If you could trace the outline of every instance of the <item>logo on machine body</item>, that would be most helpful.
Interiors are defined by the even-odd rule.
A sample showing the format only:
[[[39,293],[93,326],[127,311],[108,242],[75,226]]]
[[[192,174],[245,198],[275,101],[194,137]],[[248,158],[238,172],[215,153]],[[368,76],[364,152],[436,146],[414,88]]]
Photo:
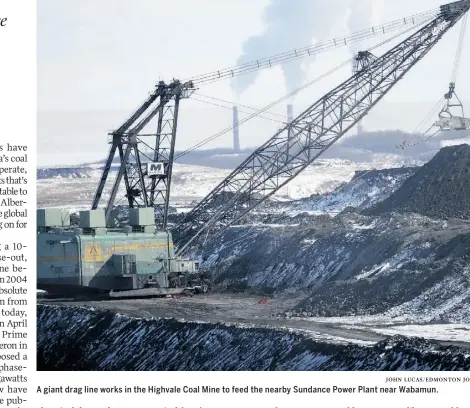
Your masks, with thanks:
[[[147,165],[147,175],[150,176],[157,176],[164,175],[165,173],[164,164],[161,162],[148,162]]]

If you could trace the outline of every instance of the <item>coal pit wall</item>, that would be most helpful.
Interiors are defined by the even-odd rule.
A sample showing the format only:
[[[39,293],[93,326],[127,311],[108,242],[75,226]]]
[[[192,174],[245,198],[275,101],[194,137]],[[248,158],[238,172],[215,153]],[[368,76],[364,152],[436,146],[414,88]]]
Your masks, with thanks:
[[[281,330],[183,322],[165,319],[137,319],[106,311],[75,307],[39,304],[37,308],[37,357],[38,369],[43,371],[62,370],[92,371],[97,370],[175,370],[196,371],[201,370],[240,371],[297,370],[447,370],[470,370],[470,357],[461,349],[454,347],[443,347],[422,339],[390,338],[370,347],[354,345],[341,345],[321,343],[307,338],[303,335]]]

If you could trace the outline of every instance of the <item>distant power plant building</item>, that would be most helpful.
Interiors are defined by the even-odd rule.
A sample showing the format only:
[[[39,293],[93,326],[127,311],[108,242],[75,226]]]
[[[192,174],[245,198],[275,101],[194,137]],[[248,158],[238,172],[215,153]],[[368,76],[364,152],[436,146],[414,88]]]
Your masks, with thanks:
[[[233,149],[235,153],[239,153],[241,149],[240,148],[239,127],[238,108],[237,106],[233,106]]]

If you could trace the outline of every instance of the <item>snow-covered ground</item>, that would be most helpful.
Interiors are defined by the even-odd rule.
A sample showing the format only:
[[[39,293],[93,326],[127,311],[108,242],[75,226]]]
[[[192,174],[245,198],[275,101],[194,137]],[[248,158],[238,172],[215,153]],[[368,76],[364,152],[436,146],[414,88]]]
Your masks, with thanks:
[[[278,200],[285,203],[272,203],[273,214],[270,207],[246,217],[245,224],[226,229],[216,244],[208,245],[204,254],[205,265],[218,271],[220,288],[241,290],[245,288],[290,291],[309,291],[309,297],[295,308],[295,319],[314,322],[323,322],[347,329],[391,335],[396,334],[459,342],[470,342],[470,315],[468,310],[470,269],[466,257],[470,224],[463,220],[437,220],[414,213],[370,216],[353,212],[343,213],[335,218],[304,216],[300,213],[315,214],[324,213],[335,214],[349,207],[355,207],[357,211],[369,208],[399,189],[404,181],[414,174],[415,169],[399,168],[406,163],[398,156],[377,156],[372,163],[358,163],[335,159],[318,160],[277,194]],[[73,210],[88,209],[101,173],[98,165],[88,165],[81,177],[80,172],[64,172],[65,177],[50,171],[51,177],[38,180],[38,206],[59,206]],[[171,205],[180,211],[189,209],[227,176],[231,171],[197,166],[175,164]],[[312,339],[319,335],[313,328],[306,331]],[[347,317],[301,317],[306,316],[337,316],[343,314]],[[375,173],[368,170],[396,168]],[[109,188],[104,191],[103,200],[109,196]],[[338,342],[340,337],[331,336],[331,341]]]
[[[400,335],[410,337],[418,337],[435,340],[470,343],[470,325],[444,324],[442,325],[411,325],[395,326],[384,328],[373,328],[375,332],[387,335]]]
[[[293,320],[303,322],[321,323],[348,330],[362,330],[366,332],[373,332],[389,336],[393,336],[398,335],[408,337],[417,337],[432,340],[455,342],[470,343],[470,324],[409,324],[412,319],[408,316],[399,316],[391,317],[388,313],[383,315],[363,316],[354,316],[322,318],[292,318]]]
[[[357,171],[376,169],[380,169],[403,166],[405,162],[401,156],[387,155],[376,155],[373,162],[355,162],[337,159],[323,159],[317,160],[316,165],[308,168],[286,186],[279,191],[275,197],[279,200],[296,200],[308,197],[314,194],[323,194],[331,192],[341,185],[351,180]],[[64,173],[65,166],[59,166],[55,168],[39,169],[44,178],[38,179],[37,184],[38,207],[59,207],[74,211],[89,209],[101,175],[101,165],[95,163],[75,167],[80,170],[71,172],[68,167]],[[230,174],[231,170],[181,164],[175,163],[173,173],[171,200],[171,205],[175,207],[190,207],[203,198],[226,177]],[[107,184],[102,197],[103,203],[109,196],[112,183],[116,175],[116,171],[111,171],[109,178],[111,182]],[[116,202],[124,204],[124,189],[122,184]]]
[[[332,191],[321,195],[317,195],[289,202],[279,208],[291,214],[297,214],[301,212],[306,212],[315,214],[324,213],[334,214],[342,211],[349,207],[362,209],[369,208],[388,197],[402,185],[404,181],[410,177],[419,167],[407,168],[400,168],[377,170],[366,170],[356,172],[351,180]]]

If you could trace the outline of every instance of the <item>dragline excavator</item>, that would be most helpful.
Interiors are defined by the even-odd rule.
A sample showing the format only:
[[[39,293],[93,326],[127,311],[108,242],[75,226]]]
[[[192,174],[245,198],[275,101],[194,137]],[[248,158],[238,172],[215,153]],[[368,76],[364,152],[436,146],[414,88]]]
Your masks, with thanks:
[[[184,258],[207,242],[218,238],[223,231],[258,206],[294,178],[358,123],[439,41],[470,10],[470,0],[463,0],[444,5],[437,9],[327,42],[182,81],[174,80],[169,84],[160,82],[148,98],[120,128],[110,134],[110,149],[90,210],[81,212],[79,227],[72,228],[63,213],[38,209],[38,283],[44,287],[77,286],[103,290],[122,290],[152,288],[162,292],[189,290],[208,291],[211,275],[200,269],[198,262]],[[374,47],[357,55],[356,60],[358,68],[352,76],[322,97],[258,148],[176,225],[170,230],[168,214],[180,100],[191,97],[197,88],[207,83],[265,68],[393,31],[399,33],[379,46],[409,33],[406,38],[379,57],[373,55]],[[129,221],[124,225],[120,225],[116,210],[119,195],[125,202]],[[109,180],[113,163],[117,168],[115,180]],[[156,131],[144,131],[154,118]],[[105,197],[107,201],[103,210],[100,205]]]

